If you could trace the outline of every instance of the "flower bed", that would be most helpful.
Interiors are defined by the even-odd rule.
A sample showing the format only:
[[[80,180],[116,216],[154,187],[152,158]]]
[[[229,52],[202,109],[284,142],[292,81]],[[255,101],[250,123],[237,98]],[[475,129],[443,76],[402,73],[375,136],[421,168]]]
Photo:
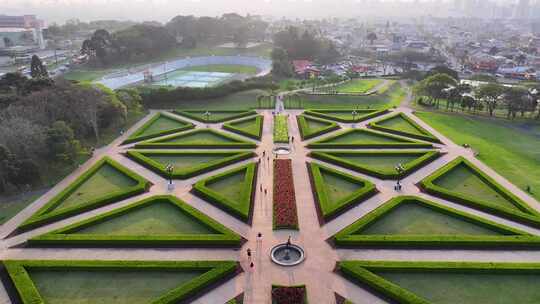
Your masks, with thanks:
[[[274,229],[298,229],[298,221],[294,185],[292,171],[292,163],[290,159],[279,159],[274,161],[274,193],[273,198],[274,202],[273,207],[273,211],[274,215],[273,220]]]
[[[307,304],[307,295],[305,286],[291,286],[291,287],[272,285],[272,304]]]

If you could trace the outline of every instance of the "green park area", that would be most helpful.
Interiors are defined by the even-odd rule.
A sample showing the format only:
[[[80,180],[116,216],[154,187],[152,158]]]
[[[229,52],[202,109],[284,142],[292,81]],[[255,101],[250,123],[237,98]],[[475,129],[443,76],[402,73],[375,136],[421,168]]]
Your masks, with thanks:
[[[274,141],[276,143],[289,143],[288,115],[276,115],[274,118],[274,125],[273,129]]]
[[[427,112],[420,112],[416,115],[453,141],[459,145],[467,144],[478,153],[477,158],[519,187],[525,191],[529,185],[531,191],[531,195],[540,201],[540,144],[540,129],[531,122],[514,122],[498,119],[491,119],[474,116],[458,115]]]
[[[363,94],[368,92],[372,90],[384,81],[380,79],[353,79],[349,81],[334,88],[340,93],[359,94]]]

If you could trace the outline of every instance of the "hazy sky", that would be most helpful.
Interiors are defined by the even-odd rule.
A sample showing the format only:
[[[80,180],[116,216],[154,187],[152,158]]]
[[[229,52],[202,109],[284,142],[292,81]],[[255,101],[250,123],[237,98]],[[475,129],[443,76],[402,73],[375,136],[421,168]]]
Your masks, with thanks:
[[[362,9],[364,0],[0,0],[0,14],[37,14],[50,22],[62,22],[71,18],[78,18],[82,20],[111,19],[150,20],[165,21],[176,15],[185,14],[217,16],[227,12],[266,14],[278,16],[321,17],[328,16],[356,16]]]

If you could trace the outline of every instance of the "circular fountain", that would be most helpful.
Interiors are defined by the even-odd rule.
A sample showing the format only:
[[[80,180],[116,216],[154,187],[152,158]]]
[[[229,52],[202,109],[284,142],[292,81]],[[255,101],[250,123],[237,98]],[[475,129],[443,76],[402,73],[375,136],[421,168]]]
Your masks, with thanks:
[[[280,244],[272,248],[271,253],[271,257],[273,262],[279,265],[284,266],[295,266],[301,264],[305,259],[305,252],[300,246],[292,244],[289,240],[288,243]]]
[[[290,148],[283,146],[279,147],[277,147],[273,149],[273,153],[277,155],[289,155],[291,153]]]

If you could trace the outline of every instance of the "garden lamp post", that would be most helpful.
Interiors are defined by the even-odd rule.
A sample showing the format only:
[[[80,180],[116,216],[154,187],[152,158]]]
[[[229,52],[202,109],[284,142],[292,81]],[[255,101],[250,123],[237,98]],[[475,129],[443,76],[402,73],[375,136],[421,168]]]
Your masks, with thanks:
[[[209,125],[210,117],[211,117],[211,113],[208,111],[207,110],[204,114],[207,124],[208,125]]]
[[[172,175],[174,170],[174,166],[172,164],[168,164],[166,167],[166,171],[168,175],[169,180],[168,184],[168,188],[169,190],[173,190],[174,188],[173,180],[173,176]]]
[[[352,114],[353,122],[353,128],[354,126],[355,121],[357,114],[358,116],[358,112],[355,110],[353,110],[351,114]]]
[[[401,189],[401,185],[400,183],[402,174],[406,171],[401,163],[398,163],[395,167],[395,169],[397,173],[398,180],[397,181],[396,190],[400,190]]]

